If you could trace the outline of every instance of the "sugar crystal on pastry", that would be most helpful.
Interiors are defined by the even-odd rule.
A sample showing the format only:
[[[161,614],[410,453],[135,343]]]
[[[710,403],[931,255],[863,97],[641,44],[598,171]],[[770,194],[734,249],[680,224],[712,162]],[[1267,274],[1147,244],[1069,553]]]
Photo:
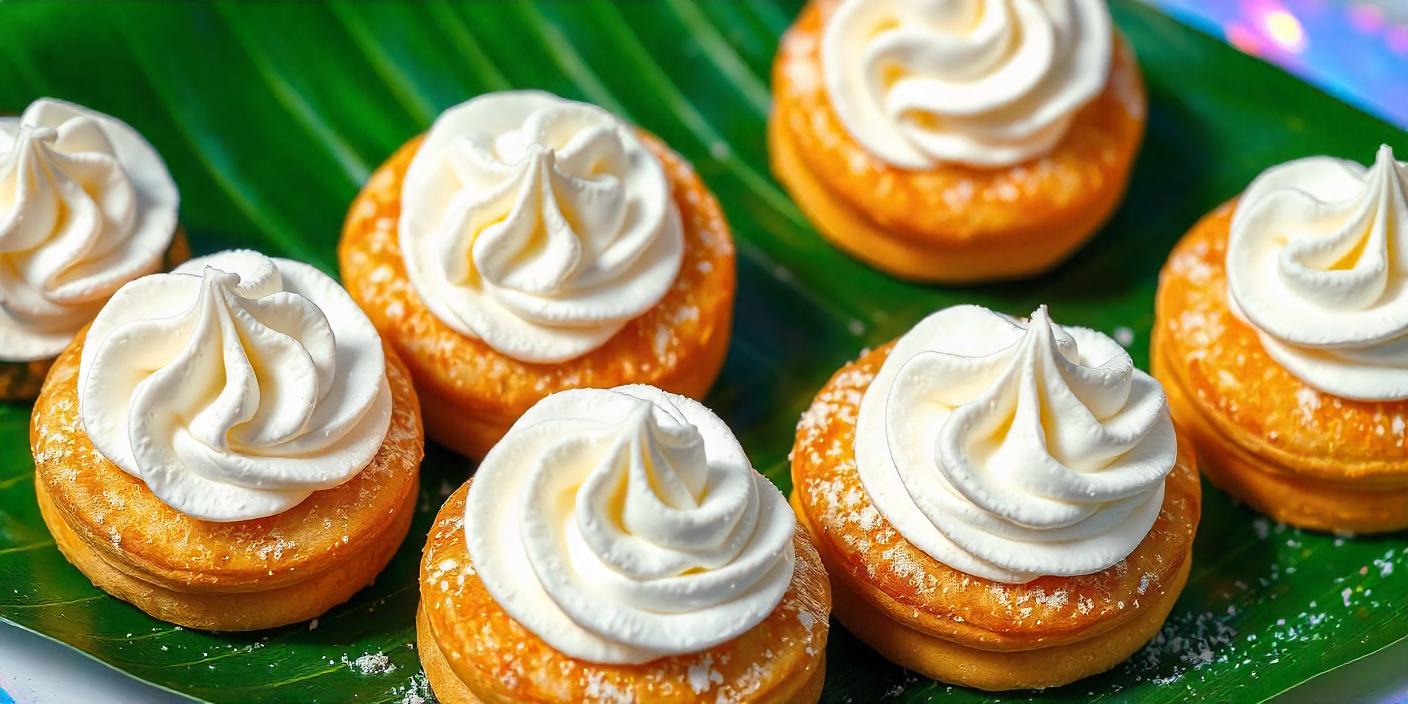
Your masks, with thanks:
[[[1179,441],[1173,463],[1128,461],[1145,449],[1159,457],[1159,425],[1168,423],[1161,395],[1134,388],[1132,365],[1116,343],[1092,331],[1055,326],[1041,309],[1026,322],[967,305],[938,312],[895,341],[867,351],[832,375],[802,418],[790,458],[793,483],[792,507],[817,544],[831,578],[838,621],[886,658],[912,671],[947,682],[993,691],[1059,686],[1112,668],[1154,636],[1186,583],[1201,498],[1191,450]],[[1122,500],[1079,491],[1091,479],[1125,485],[1116,492],[1137,503],[1141,494],[1161,497],[1153,525],[1102,526],[1098,517],[1105,504],[1117,509]],[[882,496],[865,466],[906,465],[895,492]],[[1091,514],[1054,527],[1027,516],[1073,509]],[[1048,481],[1053,459],[1079,475],[1066,487]],[[919,507],[945,488],[951,493],[941,511],[926,512]],[[868,456],[862,438],[874,430],[875,418],[903,432],[874,434]],[[967,407],[968,422],[937,422]],[[972,475],[949,484],[949,464]],[[1089,540],[1068,540],[1073,529],[1087,529]],[[1121,546],[1131,538],[1138,544],[1126,553]]]
[[[1265,170],[1241,196],[1213,210],[1194,225],[1173,250],[1161,273],[1151,345],[1152,370],[1166,388],[1174,418],[1197,446],[1204,477],[1263,514],[1300,527],[1329,531],[1388,532],[1408,526],[1408,463],[1403,462],[1405,442],[1393,419],[1408,416],[1408,281],[1402,233],[1408,220],[1408,171],[1384,145],[1371,167],[1327,156],[1299,159]]]

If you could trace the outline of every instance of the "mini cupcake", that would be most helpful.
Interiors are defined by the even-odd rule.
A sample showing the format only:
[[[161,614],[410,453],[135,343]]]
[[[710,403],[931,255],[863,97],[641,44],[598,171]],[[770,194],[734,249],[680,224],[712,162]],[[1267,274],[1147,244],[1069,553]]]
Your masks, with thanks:
[[[166,269],[190,255],[178,224],[179,194],[160,156],[133,128],[115,118],[67,102],[46,98],[33,101],[20,117],[0,117],[0,219],[0,372],[0,400],[34,399],[50,365],[118,288],[137,277]]]
[[[645,386],[571,390],[551,395],[527,411],[484,460],[474,478],[450,497],[437,517],[422,558],[416,649],[437,698],[446,704],[533,702],[556,704],[609,700],[685,704],[726,701],[741,704],[817,702],[823,685],[830,593],[819,557],[776,488],[754,470],[726,424],[697,402]]]
[[[413,139],[376,172],[351,206],[339,250],[342,276],[352,294],[411,368],[424,404],[430,437],[470,457],[481,457],[528,407],[552,392],[575,387],[607,387],[638,381],[697,398],[705,394],[720,370],[729,339],[735,283],[732,237],[715,199],[687,163],[658,140],[597,107],[538,92],[502,92],[481,96],[445,111],[425,136]]]
[[[894,342],[868,352],[833,375],[802,419],[792,454],[793,508],[814,539],[832,580],[837,618],[855,635],[900,666],[939,680],[987,690],[1055,687],[1109,669],[1139,649],[1159,630],[1188,578],[1193,539],[1200,512],[1200,488],[1191,450],[1177,438],[1159,383],[1138,369],[1118,343],[1093,330],[1055,325],[1042,307],[1024,322],[974,306],[958,306],[935,313]]]
[[[123,286],[57,359],[35,404],[31,426],[37,497],[44,520],[62,553],[98,587],[162,620],[202,630],[254,630],[316,617],[371,582],[401,544],[413,514],[423,442],[418,405],[408,373],[345,291],[314,267],[249,251],[231,251],[189,261],[171,273],[146,276]]]
[[[1144,128],[1146,99],[1136,58],[1114,29],[1103,0],[1060,0],[1014,3],[965,0],[938,3],[913,0],[812,0],[782,39],[773,72],[774,109],[768,122],[772,170],[824,236],[855,257],[905,279],[956,283],[1030,276],[1053,267],[1092,235],[1120,202]]]
[[[1174,417],[1195,442],[1204,474],[1226,492],[1280,521],[1320,530],[1374,532],[1408,529],[1408,167],[1385,145],[1371,167],[1331,157],[1309,157],[1273,167],[1259,176],[1236,201],[1221,206],[1195,225],[1174,249],[1160,277],[1151,353],[1154,371],[1168,390]]]

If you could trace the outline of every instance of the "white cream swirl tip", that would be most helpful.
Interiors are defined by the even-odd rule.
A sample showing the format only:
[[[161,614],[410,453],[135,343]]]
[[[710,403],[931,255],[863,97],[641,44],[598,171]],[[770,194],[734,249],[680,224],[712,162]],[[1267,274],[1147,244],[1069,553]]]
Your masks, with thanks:
[[[1257,178],[1240,198],[1231,223],[1226,262],[1230,308],[1256,329],[1265,350],[1277,363],[1308,384],[1330,394],[1355,400],[1382,401],[1408,399],[1408,164],[1396,160],[1390,147],[1383,145],[1370,169],[1354,162],[1327,157],[1311,157],[1272,167]]]
[[[403,186],[399,238],[410,281],[429,309],[445,324],[513,358],[529,362],[559,362],[578,357],[604,344],[631,320],[657,304],[673,285],[684,255],[683,228],[663,166],[628,125],[601,108],[534,91],[510,91],[484,95],[447,110],[436,121],[411,162]]]
[[[261,518],[289,510],[315,491],[336,487],[359,473],[379,450],[390,424],[392,402],[381,340],[367,318],[338,283],[309,265],[237,249],[189,261],[170,273],[145,276],[122,287],[95,318],[83,346],[78,383],[80,417],[95,448],[121,469],[141,479],[156,496],[176,510],[204,521],[235,521]]]
[[[134,129],[117,119],[67,102],[47,98],[34,101],[20,117],[0,117],[0,258],[0,360],[29,361],[55,357],[122,284],[158,269],[177,229],[178,193],[160,156]]]
[[[830,102],[847,131],[870,153],[900,168],[927,169],[948,161],[986,168],[1008,166],[1047,154],[1063,139],[1076,113],[1104,90],[1111,67],[1113,28],[1104,0],[845,0],[828,20],[823,33],[821,52],[824,78]]]
[[[721,420],[697,402],[646,386],[625,386],[610,390],[569,390],[549,396],[526,413],[482,462],[468,492],[465,521],[468,551],[487,590],[510,616],[562,653],[586,661],[615,664],[647,662],[661,657],[702,651],[736,637],[757,625],[777,607],[790,584],[795,562],[795,518],[777,488],[753,470],[736,439]]]
[[[898,341],[861,400],[855,448],[859,475],[877,510],[910,542],[941,562],[966,573],[999,582],[1024,583],[1041,576],[1071,576],[1099,572],[1126,557],[1147,535],[1161,510],[1165,478],[1176,462],[1176,439],[1162,389],[1152,377],[1136,369],[1127,353],[1109,337],[1089,329],[1055,326],[1042,306],[1025,322],[973,306],[955,306],[928,316]]]

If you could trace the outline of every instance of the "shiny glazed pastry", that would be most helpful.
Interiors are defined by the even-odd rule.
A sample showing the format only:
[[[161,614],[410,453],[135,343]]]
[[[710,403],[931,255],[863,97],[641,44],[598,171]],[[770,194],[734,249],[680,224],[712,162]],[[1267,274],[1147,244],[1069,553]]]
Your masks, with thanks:
[[[698,402],[643,385],[565,391],[547,397],[525,413],[483,461],[474,478],[450,497],[437,516],[422,557],[416,649],[437,698],[445,704],[531,702],[566,704],[584,701],[802,703],[818,701],[824,677],[830,591],[819,557],[776,488],[754,470],[726,424]]]
[[[36,397],[49,366],[119,287],[135,278],[166,269],[190,256],[178,223],[179,194],[160,156],[135,130],[120,120],[64,101],[43,98],[31,103],[20,117],[0,117],[0,400],[27,400]]]
[[[564,389],[646,383],[693,397],[703,397],[719,372],[730,335],[735,278],[732,236],[715,199],[687,163],[654,138],[595,106],[564,100],[545,93],[524,91],[487,94],[445,111],[426,135],[412,140],[377,171],[351,206],[339,250],[342,277],[349,290],[411,370],[425,408],[430,437],[470,457],[481,457],[523,412],[546,395]]]
[[[1104,0],[812,0],[782,39],[773,72],[774,108],[769,121],[769,149],[774,173],[824,236],[847,252],[891,274],[913,280],[956,283],[1030,276],[1054,266],[1093,234],[1119,203],[1143,132],[1146,100],[1136,58],[1113,28]]]
[[[970,305],[935,312],[898,340],[864,354],[832,376],[801,420],[792,454],[793,508],[815,541],[832,580],[837,618],[853,633],[893,662],[938,680],[988,690],[1054,687],[1107,670],[1130,656],[1158,631],[1187,579],[1200,507],[1200,490],[1192,453],[1177,437],[1159,383],[1136,368],[1121,346],[1097,331],[1054,325],[1043,307],[1025,322]]]
[[[410,526],[424,445],[417,400],[407,371],[345,291],[314,267],[241,249],[191,260],[168,274],[149,275],[124,285],[57,360],[34,407],[30,433],[40,511],[62,554],[100,588],[163,620],[202,630],[254,630],[314,618],[370,583],[391,558]]]
[[[1371,166],[1328,157],[1308,157],[1268,169],[1236,200],[1220,207],[1198,222],[1175,248],[1161,273],[1151,354],[1154,372],[1167,387],[1174,416],[1196,443],[1201,468],[1212,482],[1261,512],[1291,524],[1323,530],[1359,532],[1393,531],[1408,527],[1408,168],[1384,145]]]

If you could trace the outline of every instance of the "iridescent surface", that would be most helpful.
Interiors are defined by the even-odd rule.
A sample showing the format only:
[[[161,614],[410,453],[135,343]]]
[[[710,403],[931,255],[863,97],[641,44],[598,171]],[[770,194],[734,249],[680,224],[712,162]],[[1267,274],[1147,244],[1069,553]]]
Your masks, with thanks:
[[[1246,53],[1271,61],[1339,96],[1404,127],[1408,127],[1408,3],[1401,0],[1149,0],[1175,16],[1220,37]]]

